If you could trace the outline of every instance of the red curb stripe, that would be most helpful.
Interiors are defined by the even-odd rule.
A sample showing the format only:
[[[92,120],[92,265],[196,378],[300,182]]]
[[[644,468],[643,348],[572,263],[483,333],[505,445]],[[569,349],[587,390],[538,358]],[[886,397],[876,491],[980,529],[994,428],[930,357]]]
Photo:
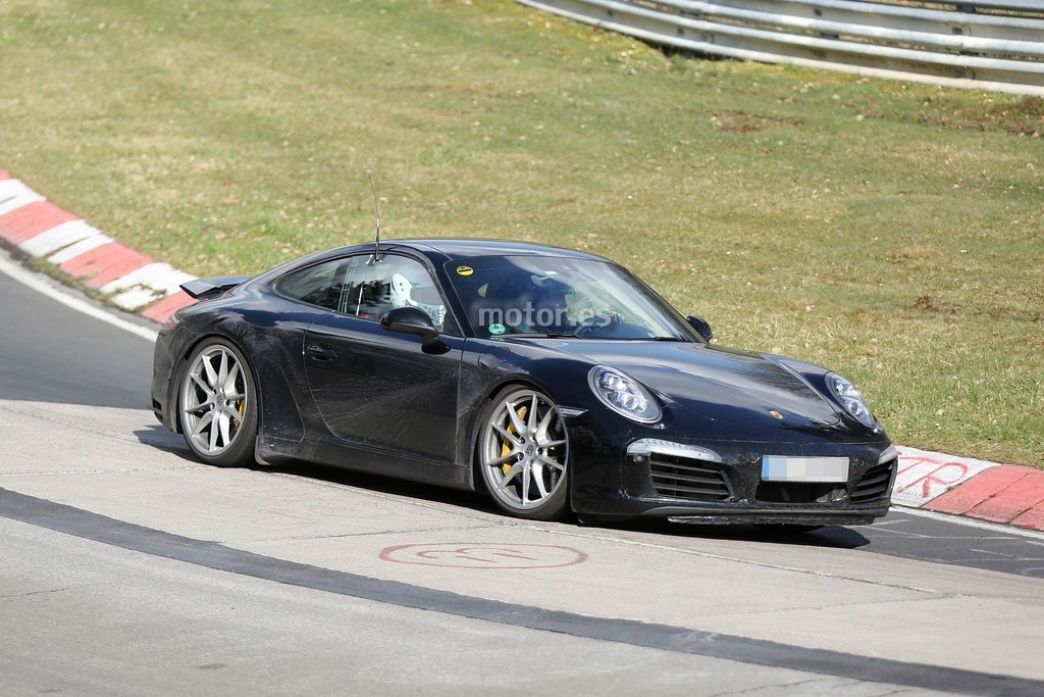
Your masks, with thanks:
[[[924,507],[931,510],[959,515],[964,515],[977,506],[1023,478],[1036,471],[1032,468],[1012,465],[1000,465],[986,470],[974,476],[960,485],[928,502]]]
[[[75,276],[88,278],[88,284],[97,288],[151,262],[151,258],[125,246],[117,242],[109,242],[65,262],[59,266],[64,271]]]
[[[995,522],[1008,522],[1044,501],[1044,472],[1031,470],[1031,473],[1020,479],[1010,486],[969,511],[968,516]]]
[[[162,299],[140,312],[141,315],[151,320],[162,324],[177,310],[192,304],[196,301],[183,291],[179,291]]]
[[[79,219],[74,214],[70,213],[48,201],[37,201],[20,207],[0,216],[0,236],[14,244],[19,244],[60,224]]]
[[[1037,504],[1037,505],[1015,518],[1011,523],[1016,526],[1040,531],[1044,531],[1044,504]]]

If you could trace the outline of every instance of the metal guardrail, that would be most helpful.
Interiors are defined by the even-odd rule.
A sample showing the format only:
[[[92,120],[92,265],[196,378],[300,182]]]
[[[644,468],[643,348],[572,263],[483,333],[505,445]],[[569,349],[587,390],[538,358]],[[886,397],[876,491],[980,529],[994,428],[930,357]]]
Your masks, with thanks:
[[[977,0],[973,1],[951,0],[939,0],[938,4],[953,6],[963,11],[974,12],[984,10],[1001,10],[1018,11],[1030,13],[1040,13],[1044,12],[1042,0]]]
[[[656,44],[699,53],[772,63],[786,63],[875,76],[960,87],[1044,95],[1044,0],[936,0],[930,3],[858,0],[520,0],[522,4],[625,34]]]

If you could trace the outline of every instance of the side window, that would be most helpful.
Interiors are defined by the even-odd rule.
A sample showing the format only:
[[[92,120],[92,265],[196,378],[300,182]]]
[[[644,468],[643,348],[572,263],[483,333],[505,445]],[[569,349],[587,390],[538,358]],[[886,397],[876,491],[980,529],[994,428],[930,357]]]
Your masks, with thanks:
[[[281,293],[289,297],[307,303],[333,310],[337,309],[341,297],[345,271],[349,261],[345,259],[336,259],[288,273],[276,282],[275,287]]]
[[[426,312],[440,331],[445,330],[446,308],[428,271],[421,263],[410,258],[394,254],[384,254],[379,263],[371,264],[367,256],[354,257],[345,281],[337,309],[344,313],[368,319],[378,320],[387,312],[398,307],[415,306]]]

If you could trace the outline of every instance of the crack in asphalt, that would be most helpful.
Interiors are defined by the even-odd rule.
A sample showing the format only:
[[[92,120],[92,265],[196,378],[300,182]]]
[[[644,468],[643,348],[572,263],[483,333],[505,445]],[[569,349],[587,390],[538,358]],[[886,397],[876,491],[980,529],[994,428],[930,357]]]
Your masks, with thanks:
[[[101,474],[127,474],[186,471],[193,468],[189,466],[181,467],[173,466],[160,468],[154,467],[111,469],[77,469],[46,471],[4,471],[0,477],[20,477],[24,478],[51,477],[66,475]]]
[[[5,600],[10,599],[52,594],[89,587],[88,585],[76,585],[72,586],[44,590],[32,591],[21,593],[16,593],[0,595],[0,600]]]
[[[380,530],[355,533],[341,533],[325,535],[314,535],[292,536],[257,539],[223,540],[220,543],[228,546],[314,540],[322,540],[343,538],[348,539],[352,538],[415,532],[423,532],[472,531],[495,527],[494,525],[462,525],[458,526],[420,527]]]
[[[134,446],[141,445],[162,450],[175,455],[188,455],[187,451],[172,449],[162,443],[129,436],[122,432],[115,432],[102,430],[57,416],[43,415],[35,411],[12,408],[10,400],[0,400],[0,412],[5,412],[55,425],[74,429],[80,432]],[[13,471],[3,472],[7,475],[36,476],[104,472],[125,472],[154,471],[158,468],[154,466],[147,468],[129,468],[114,470],[56,470],[44,472],[25,471],[21,472]],[[171,463],[160,468],[166,471],[190,469],[198,465],[187,460],[184,464]],[[143,423],[141,427],[148,428]]]
[[[885,582],[799,567],[736,557],[732,556],[655,543],[605,536],[576,533],[565,530],[554,530],[555,533],[577,537],[617,542],[667,551],[673,551],[696,556],[778,570],[782,570],[819,577],[849,581],[887,588],[911,591],[933,595],[946,595],[942,591],[903,584]],[[543,528],[532,528],[548,532],[553,531]]]
[[[817,605],[768,610],[760,609],[741,611],[732,611],[706,615],[708,617],[726,618],[739,617],[750,615],[759,615],[763,616],[799,612],[836,609],[849,609],[879,605],[892,605],[902,603],[911,604],[972,597],[979,597],[955,593],[949,594],[940,594],[924,597],[899,599],[895,598],[888,598],[879,600],[831,603],[823,605]]]
[[[767,684],[735,691],[727,691],[715,693],[706,697],[735,697],[741,695],[751,695],[764,690],[783,688],[788,689],[807,684],[826,681],[828,678],[818,677],[817,678],[805,679],[798,681]]]

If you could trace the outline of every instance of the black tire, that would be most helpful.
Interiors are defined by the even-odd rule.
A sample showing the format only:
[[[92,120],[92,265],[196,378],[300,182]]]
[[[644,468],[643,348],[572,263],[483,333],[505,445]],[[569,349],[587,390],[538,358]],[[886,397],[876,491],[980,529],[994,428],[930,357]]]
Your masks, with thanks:
[[[198,459],[207,464],[222,467],[243,467],[256,465],[254,456],[258,424],[258,392],[250,365],[238,348],[229,341],[215,337],[201,342],[186,361],[179,376],[177,399],[179,425],[188,447]],[[226,381],[215,390],[206,368],[201,359],[211,366],[213,373],[219,373],[222,366],[213,364],[222,354],[235,360],[239,373],[234,376],[226,375]],[[219,425],[223,414],[228,426],[222,429]],[[208,412],[212,413],[209,424],[202,424]],[[241,400],[227,399],[238,394],[244,395]],[[207,397],[212,401],[213,406],[202,403]],[[208,395],[207,389],[212,389],[213,395]],[[197,405],[186,404],[191,400]]]
[[[555,403],[542,391],[523,385],[511,385],[503,389],[487,403],[476,423],[478,429],[475,458],[475,466],[479,471],[477,479],[481,481],[497,506],[510,515],[523,519],[549,521],[563,519],[568,509],[570,458],[567,429]],[[507,441],[506,436],[492,432],[494,419],[505,416],[508,400],[531,399],[536,396],[538,420],[542,422],[549,409],[554,411],[544,432],[545,436],[538,436],[539,429],[534,430],[527,443],[528,432],[514,433],[522,442],[518,445]],[[522,484],[512,479],[509,485],[494,480],[497,469],[510,468],[516,464],[522,469],[516,477],[529,477],[532,486],[538,486],[535,478],[540,477],[540,485],[551,489],[535,503],[526,495],[524,505]],[[511,461],[498,466],[489,464],[495,457],[494,451],[498,438],[504,449],[520,449],[518,462]],[[547,460],[557,462],[561,470],[544,464]],[[547,448],[546,443],[557,443]]]

